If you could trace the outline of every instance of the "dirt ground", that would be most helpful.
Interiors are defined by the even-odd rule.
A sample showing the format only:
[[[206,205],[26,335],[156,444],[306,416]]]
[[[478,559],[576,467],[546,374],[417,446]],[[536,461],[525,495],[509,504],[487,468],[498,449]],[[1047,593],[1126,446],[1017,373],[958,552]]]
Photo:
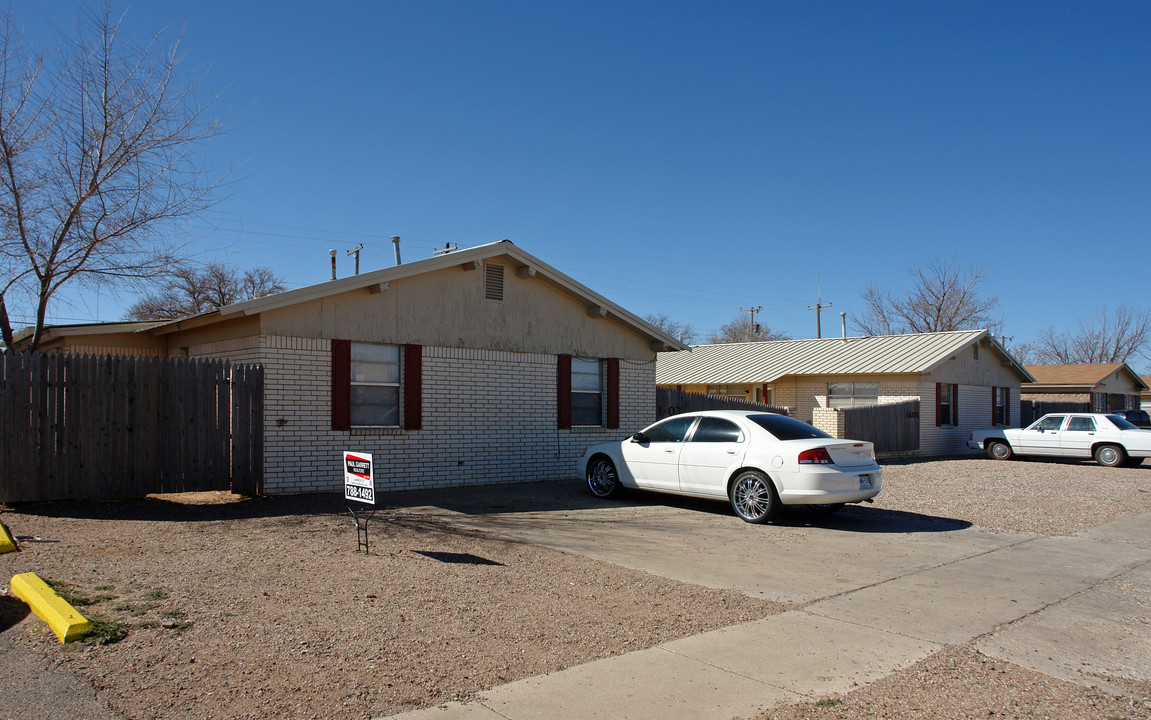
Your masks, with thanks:
[[[58,684],[35,694],[40,705],[0,706],[4,720],[61,716],[63,695],[86,692],[105,710],[101,718],[369,718],[469,697],[486,688],[783,611],[780,604],[678,582],[575,555],[471,532],[416,512],[379,512],[370,525],[372,554],[357,553],[354,527],[339,497],[246,498],[204,493],[115,502],[47,503],[0,509],[0,518],[19,539],[22,552],[0,555],[0,590],[16,572],[34,571],[86,602],[80,611],[128,631],[121,641],[105,645],[61,644],[18,600],[0,595],[0,666],[23,661]],[[875,508],[960,519],[998,531],[1066,535],[1119,516],[1151,511],[1151,468],[1111,469],[1076,463],[995,463],[973,459],[889,464],[885,469],[885,487]],[[1129,684],[1123,696],[1046,677],[958,645],[848,694],[768,711],[762,720],[897,718],[1151,719],[1151,683]]]
[[[244,498],[210,493],[109,503],[40,503],[3,513],[0,518],[20,540],[21,552],[0,555],[0,584],[18,572],[33,571],[90,601],[79,608],[87,617],[108,619],[127,629],[126,638],[111,645],[60,644],[44,624],[13,599],[0,610],[0,646],[9,641],[48,658],[52,666],[89,679],[99,699],[125,718],[368,718],[465,698],[484,688],[779,612],[783,606],[730,592],[707,589],[531,545],[478,536],[414,513],[377,514],[369,525],[371,554],[357,553],[355,529],[340,497]],[[54,717],[50,707],[36,717]]]

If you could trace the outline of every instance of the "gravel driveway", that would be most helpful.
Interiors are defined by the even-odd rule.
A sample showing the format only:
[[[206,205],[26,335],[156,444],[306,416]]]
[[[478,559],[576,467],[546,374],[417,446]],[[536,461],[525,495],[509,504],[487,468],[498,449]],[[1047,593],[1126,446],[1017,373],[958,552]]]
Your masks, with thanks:
[[[36,666],[34,678],[71,677],[112,718],[367,718],[469,697],[484,688],[780,612],[786,606],[728,591],[709,589],[534,545],[499,539],[414,512],[381,512],[372,523],[372,555],[355,553],[355,532],[340,499],[329,496],[243,499],[213,493],[110,503],[49,503],[6,509],[0,518],[22,540],[22,552],[0,556],[0,584],[16,573],[33,570],[91,600],[82,610],[128,629],[124,640],[106,645],[61,644],[15,600],[0,597],[0,662]],[[1064,535],[1114,518],[1151,510],[1151,467],[1108,469],[1085,463],[1009,462],[968,459],[885,464],[885,489],[874,508],[958,520],[996,530],[1044,535]],[[869,687],[815,704],[775,709],[765,717],[897,717],[1150,718],[1151,685],[1131,684],[1129,697],[1117,697],[986,659],[967,647],[953,647]],[[42,705],[4,707],[13,719],[56,716],[60,709],[47,693],[29,692]],[[640,495],[632,502],[662,502],[660,497]]]

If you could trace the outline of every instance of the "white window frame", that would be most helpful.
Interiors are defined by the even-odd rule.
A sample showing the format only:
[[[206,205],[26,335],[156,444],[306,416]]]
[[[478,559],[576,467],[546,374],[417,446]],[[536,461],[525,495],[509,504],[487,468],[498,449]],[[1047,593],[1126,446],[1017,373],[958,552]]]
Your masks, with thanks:
[[[571,390],[572,396],[571,405],[572,427],[604,427],[605,402],[606,398],[604,372],[604,362],[598,358],[589,358],[573,357],[571,371]],[[593,395],[598,396],[599,415],[595,423],[577,422],[577,406],[575,399],[576,394]],[[595,390],[578,387],[577,377],[589,378],[594,376],[597,380],[598,386]],[[596,369],[594,373],[588,370],[591,363],[595,363]],[[583,370],[579,369],[582,364]]]
[[[351,359],[349,402],[349,415],[352,420],[349,425],[353,428],[397,428],[401,426],[402,397],[402,370],[403,346],[395,344],[352,342],[350,351]],[[395,424],[373,425],[357,424],[354,420],[356,408],[365,404],[355,402],[355,387],[396,387],[395,419]],[[372,365],[395,367],[395,381],[379,380],[356,380],[357,362]],[[376,362],[362,359],[358,361],[356,357],[357,349],[366,347],[389,348],[394,350],[396,358],[395,362]]]

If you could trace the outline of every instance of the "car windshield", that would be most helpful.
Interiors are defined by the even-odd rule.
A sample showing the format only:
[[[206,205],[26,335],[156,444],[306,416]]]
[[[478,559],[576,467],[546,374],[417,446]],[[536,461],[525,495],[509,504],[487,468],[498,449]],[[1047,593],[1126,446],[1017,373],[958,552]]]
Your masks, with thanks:
[[[1105,418],[1121,430],[1140,430],[1137,426],[1119,416],[1109,415]]]
[[[779,440],[790,440],[820,438],[830,438],[831,436],[816,428],[788,416],[771,414],[748,415],[748,419],[757,424]]]

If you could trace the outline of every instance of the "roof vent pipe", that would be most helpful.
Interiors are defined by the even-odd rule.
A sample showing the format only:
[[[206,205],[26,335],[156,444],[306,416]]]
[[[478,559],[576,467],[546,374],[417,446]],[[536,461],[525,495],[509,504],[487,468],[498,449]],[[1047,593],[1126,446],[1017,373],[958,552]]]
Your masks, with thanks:
[[[400,245],[401,238],[398,236],[392,236],[391,240],[394,246],[395,259],[395,263],[397,266],[401,264],[401,260]]]
[[[846,312],[840,312],[841,317],[842,335],[844,342],[847,339],[846,334]]]
[[[336,267],[336,259],[337,251],[331,248],[329,252],[331,257],[331,280],[337,280]]]

